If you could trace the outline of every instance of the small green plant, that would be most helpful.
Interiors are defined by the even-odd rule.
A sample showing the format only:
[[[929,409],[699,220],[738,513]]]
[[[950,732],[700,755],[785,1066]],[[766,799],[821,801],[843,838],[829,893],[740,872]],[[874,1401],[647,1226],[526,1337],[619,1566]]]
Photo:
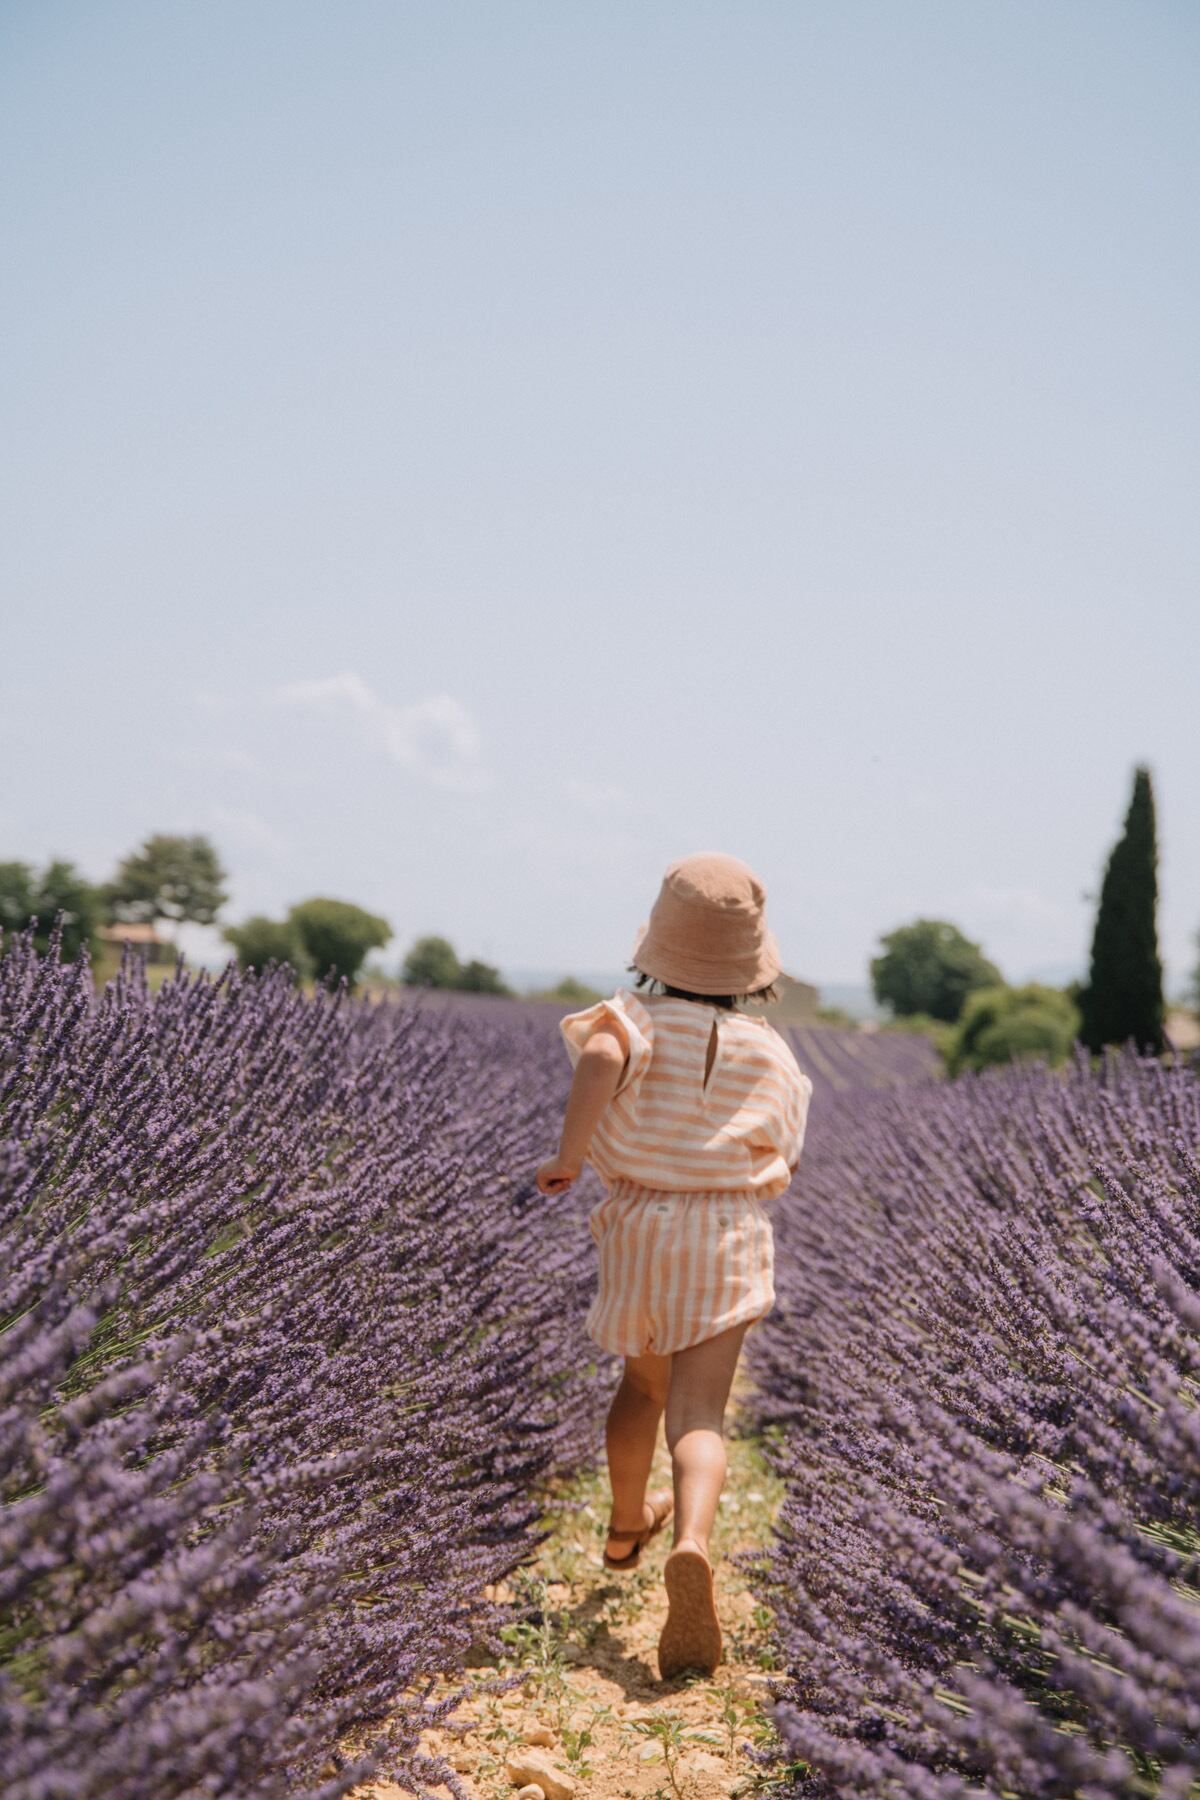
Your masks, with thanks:
[[[518,1603],[524,1606],[538,1622],[518,1620],[501,1627],[499,1635],[517,1666],[530,1668],[539,1691],[560,1710],[568,1690],[562,1648],[562,1638],[567,1615],[553,1612],[546,1604],[546,1582],[523,1574],[517,1582]]]
[[[678,1764],[684,1748],[684,1733],[680,1720],[674,1714],[659,1714],[651,1718],[631,1721],[632,1729],[649,1740],[644,1754],[652,1753],[656,1748],[662,1755],[670,1793],[674,1800],[685,1800],[678,1778]]]
[[[564,1725],[559,1734],[563,1750],[569,1762],[582,1777],[590,1776],[591,1769],[582,1759],[585,1751],[593,1743],[593,1734],[590,1727],[585,1727],[581,1730],[574,1730]]]
[[[631,1730],[649,1740],[642,1754],[647,1757],[657,1751],[662,1755],[668,1787],[658,1792],[669,1796],[669,1800],[685,1800],[684,1791],[680,1783],[680,1760],[688,1743],[692,1741],[716,1746],[720,1741],[710,1732],[685,1728],[676,1714],[662,1713],[650,1718],[630,1721]]]
[[[732,1760],[736,1753],[736,1738],[741,1719],[741,1713],[736,1694],[732,1687],[726,1686],[721,1691],[722,1711],[721,1715],[727,1738],[726,1754]]]

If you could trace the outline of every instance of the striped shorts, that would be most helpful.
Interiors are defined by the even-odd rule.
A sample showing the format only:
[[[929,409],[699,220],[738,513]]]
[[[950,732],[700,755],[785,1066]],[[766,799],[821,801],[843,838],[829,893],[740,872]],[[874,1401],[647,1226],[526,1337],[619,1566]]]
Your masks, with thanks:
[[[603,1349],[619,1355],[669,1354],[689,1347],[733,1326],[765,1317],[774,1304],[772,1223],[763,1203],[749,1190],[680,1191],[652,1189],[621,1180],[589,1214],[589,1227],[599,1250],[599,1286],[584,1323],[588,1335]]]

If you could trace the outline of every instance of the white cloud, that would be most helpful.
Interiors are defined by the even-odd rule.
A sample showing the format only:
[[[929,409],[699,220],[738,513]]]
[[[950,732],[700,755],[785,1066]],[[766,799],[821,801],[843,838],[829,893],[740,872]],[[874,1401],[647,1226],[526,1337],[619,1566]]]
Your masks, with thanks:
[[[210,815],[215,829],[245,848],[270,855],[282,855],[289,847],[286,841],[265,821],[252,812],[216,806],[211,809]]]
[[[469,792],[488,786],[488,777],[479,764],[480,736],[471,714],[459,700],[447,694],[431,696],[401,708],[385,702],[358,674],[347,672],[335,676],[289,684],[273,691],[272,701],[325,717],[345,719],[369,742],[401,766],[436,786]]]
[[[1078,916],[1078,907],[1066,905],[1028,886],[1010,886],[974,883],[949,896],[947,908],[996,923],[1022,928],[1057,930],[1072,930]]]

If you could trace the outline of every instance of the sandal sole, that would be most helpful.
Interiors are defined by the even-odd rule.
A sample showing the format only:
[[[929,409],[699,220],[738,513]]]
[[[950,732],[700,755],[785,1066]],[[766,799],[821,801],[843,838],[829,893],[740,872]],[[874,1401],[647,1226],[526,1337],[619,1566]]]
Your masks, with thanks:
[[[658,1651],[660,1678],[667,1680],[689,1668],[710,1676],[721,1662],[722,1636],[716,1610],[712,1569],[706,1558],[697,1551],[679,1550],[671,1553],[663,1568],[668,1597],[668,1615],[660,1636]]]

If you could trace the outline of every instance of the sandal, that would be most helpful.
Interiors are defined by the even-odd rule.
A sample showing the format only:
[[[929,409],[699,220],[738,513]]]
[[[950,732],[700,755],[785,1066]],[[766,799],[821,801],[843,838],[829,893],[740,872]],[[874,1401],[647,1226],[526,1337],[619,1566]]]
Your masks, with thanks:
[[[664,1566],[664,1577],[668,1598],[669,1611],[660,1636],[658,1655],[660,1678],[668,1680],[690,1668],[711,1676],[722,1659],[722,1635],[716,1610],[712,1567],[706,1555],[698,1549],[680,1548],[669,1554]]]
[[[624,1532],[615,1529],[610,1518],[609,1536],[634,1539],[633,1548],[626,1556],[617,1558],[610,1555],[606,1546],[602,1559],[605,1567],[618,1570],[631,1570],[637,1567],[642,1547],[663,1528],[673,1512],[673,1493],[669,1490],[660,1490],[647,1496],[643,1511],[648,1505],[653,1516],[651,1525],[645,1525],[632,1532]]]

